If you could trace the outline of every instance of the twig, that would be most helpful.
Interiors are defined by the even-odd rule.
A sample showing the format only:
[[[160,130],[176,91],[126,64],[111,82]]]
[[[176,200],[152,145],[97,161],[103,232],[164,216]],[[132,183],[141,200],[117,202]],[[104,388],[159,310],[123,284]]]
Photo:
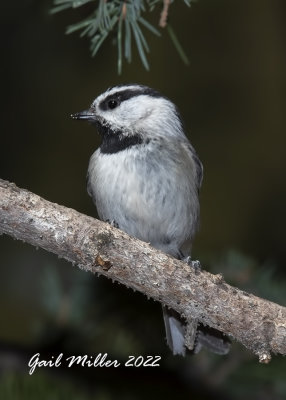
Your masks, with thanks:
[[[122,15],[122,19],[124,20],[126,16],[127,10],[126,0],[125,2],[124,0],[122,7],[122,13],[121,11]]]
[[[42,248],[54,253],[77,265],[84,270],[103,275],[141,292],[177,311],[188,320],[196,319],[201,323],[217,329],[233,337],[255,353],[261,362],[270,362],[271,352],[286,355],[286,308],[242,291],[225,283],[221,275],[213,275],[205,271],[197,274],[186,264],[154,249],[148,244],[131,237],[114,227],[73,210],[48,201],[26,190],[20,189],[11,183],[0,180],[0,232]]]
[[[159,23],[159,27],[164,28],[166,27],[167,23],[167,21],[169,9],[171,2],[170,0],[164,0],[163,3],[163,8],[161,14]]]

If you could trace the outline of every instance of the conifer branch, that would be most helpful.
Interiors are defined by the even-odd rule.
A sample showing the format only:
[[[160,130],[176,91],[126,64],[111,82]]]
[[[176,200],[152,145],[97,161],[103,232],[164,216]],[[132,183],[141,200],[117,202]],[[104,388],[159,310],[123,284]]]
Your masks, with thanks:
[[[118,74],[122,72],[123,55],[128,62],[131,62],[131,56],[132,40],[135,43],[142,63],[147,70],[149,70],[149,65],[146,54],[149,53],[149,47],[145,36],[144,29],[157,36],[161,36],[160,32],[148,19],[150,12],[154,11],[158,5],[162,9],[158,24],[161,29],[169,26],[167,20],[169,13],[169,7],[172,0],[114,0],[110,1],[106,0],[54,0],[54,6],[51,11],[52,14],[66,10],[70,8],[76,9],[80,7],[87,6],[89,13],[93,6],[93,10],[85,19],[67,27],[66,32],[68,34],[80,31],[80,37],[87,36],[90,40],[90,49],[92,57],[96,55],[104,42],[112,33],[116,33],[118,56]],[[168,28],[169,36],[183,61],[186,63],[186,56],[175,34],[173,28],[171,34]],[[192,0],[184,0],[185,5],[190,6]]]

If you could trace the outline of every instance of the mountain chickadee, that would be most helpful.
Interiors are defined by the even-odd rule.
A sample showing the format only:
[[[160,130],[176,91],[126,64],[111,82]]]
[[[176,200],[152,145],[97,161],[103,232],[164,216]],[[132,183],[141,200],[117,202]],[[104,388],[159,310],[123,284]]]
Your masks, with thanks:
[[[99,217],[103,220],[109,222],[130,235],[149,243],[154,247],[179,259],[183,259],[190,254],[192,240],[198,226],[199,216],[199,205],[198,194],[203,175],[203,167],[194,149],[184,134],[181,118],[176,107],[170,100],[151,88],[135,84],[117,86],[110,88],[94,100],[89,110],[72,115],[74,119],[86,120],[94,124],[102,138],[102,143],[90,159],[88,171],[88,192],[96,205]],[[174,354],[185,354],[186,349],[184,345],[185,324],[176,312],[163,307],[167,341]],[[223,354],[227,352],[224,338],[214,336],[199,329],[197,337],[197,352],[203,345],[218,353]]]

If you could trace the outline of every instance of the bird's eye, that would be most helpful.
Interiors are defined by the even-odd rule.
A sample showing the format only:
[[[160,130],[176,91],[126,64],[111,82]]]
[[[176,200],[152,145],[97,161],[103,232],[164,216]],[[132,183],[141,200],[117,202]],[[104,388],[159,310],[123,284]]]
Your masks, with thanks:
[[[117,107],[119,104],[120,103],[116,100],[114,99],[110,99],[112,100],[109,100],[107,104],[109,109],[113,109]]]

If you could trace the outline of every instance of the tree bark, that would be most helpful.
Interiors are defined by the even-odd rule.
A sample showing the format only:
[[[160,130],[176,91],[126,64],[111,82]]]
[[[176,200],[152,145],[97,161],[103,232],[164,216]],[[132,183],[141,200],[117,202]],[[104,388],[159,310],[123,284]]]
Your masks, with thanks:
[[[261,362],[270,362],[271,353],[286,355],[286,308],[272,302],[262,299],[231,286],[226,283],[221,275],[213,275],[205,271],[197,273],[188,265],[153,248],[148,244],[130,236],[108,224],[82,214],[72,209],[52,203],[7,181],[0,180],[0,232],[44,249],[66,259],[84,270],[103,275],[141,292],[178,312],[189,321],[196,319],[201,323],[217,329],[234,338],[256,354]]]

